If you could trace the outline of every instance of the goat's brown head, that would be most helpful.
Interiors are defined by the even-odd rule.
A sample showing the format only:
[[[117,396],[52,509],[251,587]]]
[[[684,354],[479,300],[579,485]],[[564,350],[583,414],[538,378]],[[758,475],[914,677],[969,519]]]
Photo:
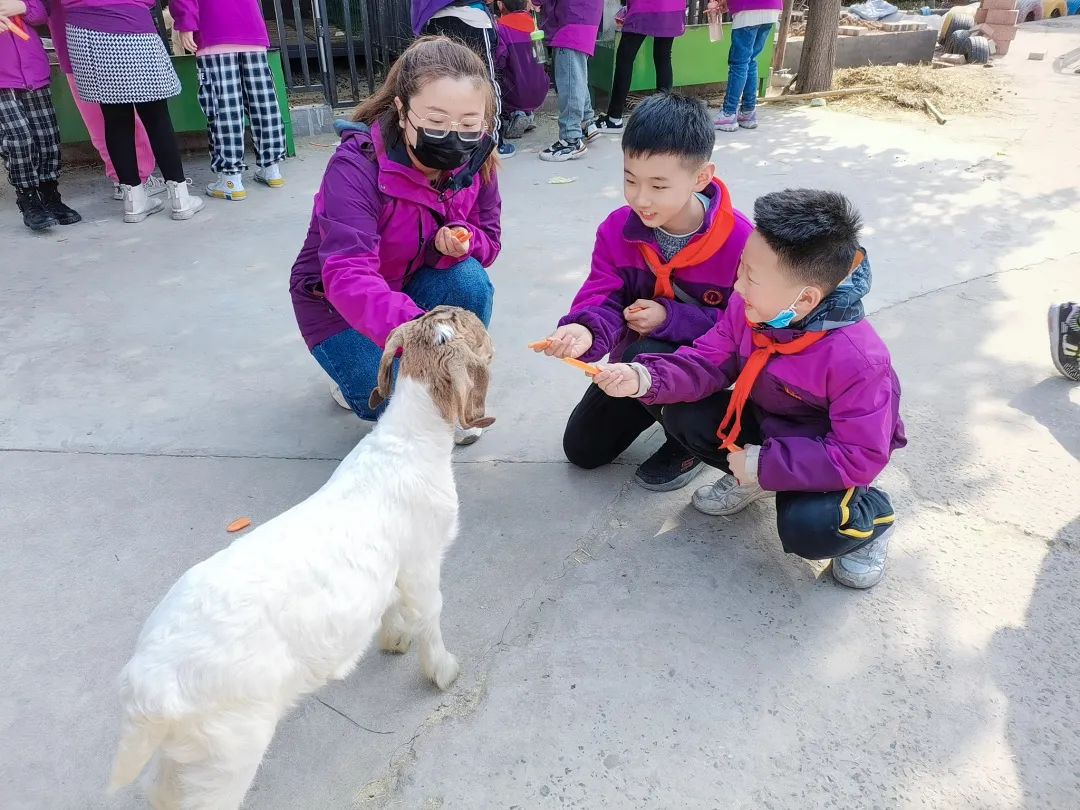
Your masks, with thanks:
[[[480,320],[470,311],[455,307],[439,306],[419,318],[401,325],[389,335],[379,367],[377,387],[370,395],[369,405],[374,410],[390,397],[392,386],[392,365],[397,352],[401,350],[399,374],[427,384],[434,402],[447,422],[466,428],[484,428],[494,423],[494,418],[485,415],[485,404],[489,381],[489,367],[493,357],[493,347],[489,336]]]

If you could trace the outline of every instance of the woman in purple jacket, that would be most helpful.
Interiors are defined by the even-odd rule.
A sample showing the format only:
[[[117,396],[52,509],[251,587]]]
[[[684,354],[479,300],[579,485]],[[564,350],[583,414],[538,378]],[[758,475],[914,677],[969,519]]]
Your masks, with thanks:
[[[443,36],[417,40],[397,60],[380,89],[357,108],[327,169],[316,197],[307,238],[292,268],[290,291],[299,328],[314,357],[336,384],[335,400],[367,421],[380,415],[367,406],[386,339],[394,328],[441,304],[471,309],[487,326],[492,312],[493,288],[486,271],[499,254],[501,206],[491,136],[496,110],[487,67],[472,50]],[[474,442],[480,432],[458,432],[458,444]]]
[[[686,0],[625,0],[626,13],[622,23],[620,40],[616,55],[613,83],[609,97],[607,114],[597,117],[596,126],[603,130],[620,130],[624,127],[623,116],[626,98],[630,89],[633,64],[640,48],[646,37],[653,36],[653,56],[658,92],[670,91],[673,86],[672,49],[674,40],[685,32]]]
[[[693,344],[668,355],[639,355],[634,363],[606,366],[594,381],[609,397],[635,397],[655,413],[668,432],[699,458],[727,474],[694,493],[693,506],[708,515],[731,516],[758,500],[775,496],[778,532],[785,551],[810,559],[831,559],[834,579],[851,588],[869,588],[881,580],[895,517],[888,495],[873,485],[895,451],[907,444],[899,412],[900,388],[887,348],[864,316],[862,299],[870,288],[870,266],[859,244],[860,218],[846,198],[834,192],[800,189],[768,194],[755,202],[756,231],[748,238],[733,297],[718,324]]]

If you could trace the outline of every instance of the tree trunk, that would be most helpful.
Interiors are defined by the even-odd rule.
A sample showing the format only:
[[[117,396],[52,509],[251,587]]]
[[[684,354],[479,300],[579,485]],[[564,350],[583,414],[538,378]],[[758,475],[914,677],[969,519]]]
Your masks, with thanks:
[[[792,0],[783,0],[783,9],[781,13],[773,63],[773,70],[778,71],[783,68],[783,65],[789,33],[792,10]]]
[[[838,22],[841,5],[841,0],[810,0],[806,31],[798,70],[797,87],[799,93],[819,92],[831,89],[838,32]]]

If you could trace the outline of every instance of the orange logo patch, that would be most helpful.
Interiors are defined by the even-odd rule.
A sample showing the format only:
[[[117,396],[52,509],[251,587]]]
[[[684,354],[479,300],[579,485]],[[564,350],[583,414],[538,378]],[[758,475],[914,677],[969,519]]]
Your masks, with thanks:
[[[705,292],[702,297],[704,302],[705,303],[710,306],[718,306],[723,302],[724,298],[723,294],[717,290],[710,289]]]

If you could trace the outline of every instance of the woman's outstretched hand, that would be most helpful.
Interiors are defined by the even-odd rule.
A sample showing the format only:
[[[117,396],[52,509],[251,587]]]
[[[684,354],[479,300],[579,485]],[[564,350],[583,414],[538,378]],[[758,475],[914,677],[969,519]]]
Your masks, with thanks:
[[[471,239],[461,242],[454,233],[454,229],[444,226],[436,233],[435,240],[435,247],[438,252],[444,255],[454,258],[461,258],[468,255],[471,242]]]

